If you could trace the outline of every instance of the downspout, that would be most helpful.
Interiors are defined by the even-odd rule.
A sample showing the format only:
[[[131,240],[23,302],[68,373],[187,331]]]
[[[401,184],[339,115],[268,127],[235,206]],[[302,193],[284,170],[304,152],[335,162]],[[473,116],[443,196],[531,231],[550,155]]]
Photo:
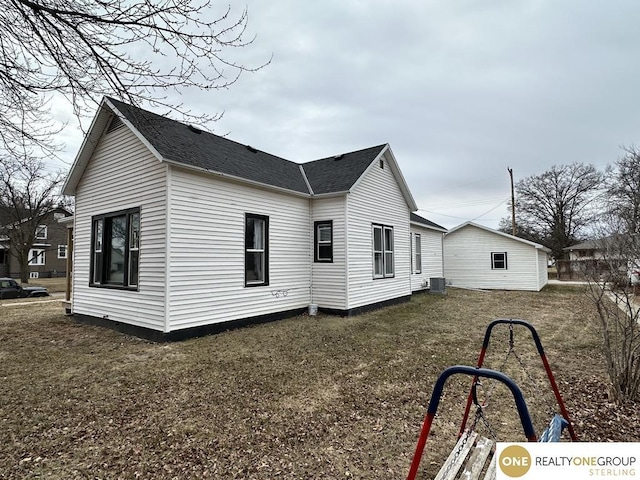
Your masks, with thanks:
[[[315,256],[314,247],[315,249],[314,240],[313,213],[313,199],[314,193],[304,170],[303,165],[299,165],[299,169],[310,194],[308,204],[309,230],[309,245],[308,252],[310,253],[309,262],[309,292],[310,304],[314,304],[313,273],[314,275],[314,254]]]

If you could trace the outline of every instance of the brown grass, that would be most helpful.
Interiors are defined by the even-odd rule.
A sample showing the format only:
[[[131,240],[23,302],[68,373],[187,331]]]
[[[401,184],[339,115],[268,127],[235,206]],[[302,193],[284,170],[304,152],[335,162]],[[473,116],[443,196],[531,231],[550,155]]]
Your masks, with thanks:
[[[593,398],[602,397],[604,376],[597,334],[591,327],[591,309],[579,289],[548,288],[542,293],[448,291],[444,296],[416,295],[409,303],[350,318],[303,316],[173,344],[155,344],[104,329],[76,324],[63,314],[58,304],[0,308],[0,478],[231,478],[258,479],[345,478],[384,479],[405,478],[434,381],[443,368],[455,364],[475,364],[486,325],[495,317],[526,318],[537,327],[581,439],[594,440],[594,429],[611,440],[620,429],[584,407],[580,385],[594,385]],[[423,458],[424,479],[433,474],[454,443],[470,381],[451,378]],[[528,373],[524,375],[517,360],[504,368],[521,383],[539,432],[548,418],[547,410],[553,399],[546,385],[537,385],[541,370],[525,336],[517,332],[515,345]],[[501,440],[524,440],[507,392],[488,384],[483,387],[491,393],[486,415]],[[507,342],[504,331],[493,340],[486,366],[501,367]],[[633,424],[626,429],[628,441],[640,441],[639,426]]]
[[[48,289],[50,293],[59,292],[64,292],[66,288],[66,280],[63,276],[58,278],[46,278],[30,279],[29,284],[23,284],[23,286],[40,286],[44,287]]]

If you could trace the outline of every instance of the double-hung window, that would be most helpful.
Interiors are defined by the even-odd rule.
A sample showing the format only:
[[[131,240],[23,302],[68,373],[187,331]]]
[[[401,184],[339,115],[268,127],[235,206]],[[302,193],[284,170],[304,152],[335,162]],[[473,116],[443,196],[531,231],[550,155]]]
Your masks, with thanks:
[[[507,252],[491,252],[491,268],[497,270],[507,270]]]
[[[245,216],[245,286],[255,286],[268,285],[268,217],[266,216],[246,213]]]
[[[45,249],[40,249],[34,248],[29,250],[28,257],[28,265],[34,266],[41,265],[45,265]]]
[[[47,225],[39,225],[36,229],[35,239],[47,239]]]
[[[415,234],[414,238],[415,242],[414,251],[414,273],[418,274],[421,273],[422,268],[421,253],[421,234]]]
[[[332,221],[318,221],[314,223],[314,237],[315,241],[314,262],[324,262],[328,263],[333,262],[333,244],[332,225]]]
[[[373,278],[385,278],[394,276],[394,236],[393,227],[374,224],[372,225],[373,245]]]
[[[60,259],[66,259],[68,255],[67,250],[67,245],[58,245],[57,253],[57,257]]]
[[[128,210],[96,216],[92,220],[91,285],[131,289],[137,289],[139,273],[140,225],[140,208],[134,208]]]

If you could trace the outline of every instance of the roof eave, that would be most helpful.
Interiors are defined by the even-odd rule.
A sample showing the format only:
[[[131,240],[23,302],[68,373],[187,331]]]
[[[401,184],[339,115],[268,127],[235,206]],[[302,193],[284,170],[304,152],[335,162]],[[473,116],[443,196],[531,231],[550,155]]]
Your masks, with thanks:
[[[302,192],[251,180],[241,177],[232,175],[217,171],[195,166],[178,161],[166,158],[162,159],[166,163],[176,167],[197,172],[220,177],[241,183],[269,190],[279,191],[278,192],[290,194],[306,198],[313,196],[306,192]]]
[[[422,228],[428,229],[444,233],[447,233],[448,231],[447,229],[434,227],[434,226],[423,224],[425,223],[417,222],[412,220],[410,223],[412,225],[418,226]]]
[[[124,114],[122,114],[108,98],[103,97],[98,110],[84,139],[80,149],[76,157],[62,189],[63,195],[75,195],[77,186],[91,158],[111,119],[114,115],[118,116],[123,122],[134,134],[152,153],[159,161],[163,161],[163,157],[127,118]]]
[[[388,163],[406,202],[411,212],[414,212],[418,210],[417,205],[412,195],[405,179],[399,167],[389,144],[387,143],[376,156],[365,170],[349,189],[349,193],[353,191],[359,184],[362,180],[366,172],[367,172],[371,169],[373,165],[377,164],[382,157],[388,152],[389,156],[387,157]]]

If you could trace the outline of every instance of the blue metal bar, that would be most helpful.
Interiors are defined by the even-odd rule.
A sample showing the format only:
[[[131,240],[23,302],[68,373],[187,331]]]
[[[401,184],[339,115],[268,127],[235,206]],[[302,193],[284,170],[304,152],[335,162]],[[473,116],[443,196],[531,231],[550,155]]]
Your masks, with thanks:
[[[536,441],[536,435],[524,397],[520,389],[512,379],[503,373],[493,370],[460,365],[456,365],[448,368],[442,372],[436,381],[427,411],[428,415],[435,415],[437,410],[445,383],[448,378],[455,374],[463,374],[478,377],[484,377],[493,379],[499,381],[508,387],[513,395],[525,435],[529,441]]]

